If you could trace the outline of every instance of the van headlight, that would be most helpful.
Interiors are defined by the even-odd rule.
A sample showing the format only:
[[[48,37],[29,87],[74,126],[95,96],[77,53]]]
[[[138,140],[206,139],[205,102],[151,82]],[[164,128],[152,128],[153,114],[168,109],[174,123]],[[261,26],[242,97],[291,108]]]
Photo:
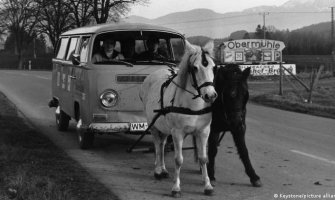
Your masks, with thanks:
[[[107,90],[103,92],[100,96],[100,100],[102,105],[106,108],[110,108],[116,105],[118,101],[118,95],[116,91],[112,90]]]

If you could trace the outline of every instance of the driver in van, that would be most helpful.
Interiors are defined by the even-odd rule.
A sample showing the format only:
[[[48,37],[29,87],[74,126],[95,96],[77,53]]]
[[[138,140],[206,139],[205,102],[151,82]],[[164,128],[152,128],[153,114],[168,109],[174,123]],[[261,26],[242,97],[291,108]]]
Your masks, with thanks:
[[[148,38],[146,42],[146,47],[147,45],[148,50],[140,54],[138,57],[142,59],[164,59],[165,57],[163,55],[159,54],[158,50],[159,46],[159,39],[156,37],[152,36]]]
[[[99,52],[95,53],[92,58],[92,63],[103,62],[103,61],[118,60],[124,59],[124,56],[119,52],[114,49],[115,47],[116,41],[112,39],[108,38],[104,40],[103,43],[102,47]]]

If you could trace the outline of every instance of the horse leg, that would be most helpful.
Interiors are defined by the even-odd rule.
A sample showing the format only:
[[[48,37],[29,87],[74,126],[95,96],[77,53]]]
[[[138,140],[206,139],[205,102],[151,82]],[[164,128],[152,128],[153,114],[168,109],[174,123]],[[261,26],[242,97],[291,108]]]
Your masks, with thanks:
[[[213,193],[213,188],[210,182],[210,180],[208,176],[206,164],[208,161],[208,159],[206,149],[209,133],[209,127],[207,131],[207,128],[204,132],[196,134],[197,150],[198,150],[199,162],[201,166],[202,173],[202,177],[204,184],[204,191],[205,195],[212,195]]]
[[[165,147],[168,135],[162,134],[162,139],[163,143],[161,147],[161,162],[162,162],[161,164],[162,172],[161,174],[162,178],[168,178],[169,176],[169,174],[166,168],[165,163]]]
[[[167,171],[165,167],[164,156],[164,146],[166,142],[167,135],[163,134],[156,129],[154,127],[151,132],[152,134],[155,147],[155,164],[154,175],[156,179],[160,179],[169,177],[168,171]]]
[[[180,170],[183,163],[183,159],[182,150],[184,136],[182,131],[180,130],[173,129],[172,132],[173,140],[174,144],[174,148],[175,156],[174,155],[175,163],[175,167],[174,184],[172,188],[172,196],[175,197],[181,197],[180,180]]]
[[[250,160],[249,155],[245,141],[245,130],[246,129],[242,128],[236,131],[232,131],[232,133],[235,145],[236,145],[240,158],[245,168],[245,171],[248,176],[249,176],[251,184],[255,187],[261,187],[262,185],[260,178],[255,172],[254,168],[253,168]]]
[[[220,133],[219,131],[212,131],[211,129],[208,140],[208,161],[209,161],[207,165],[208,176],[209,176],[212,186],[215,186],[215,158],[217,154],[218,149],[218,145]],[[224,135],[224,132],[223,133]]]

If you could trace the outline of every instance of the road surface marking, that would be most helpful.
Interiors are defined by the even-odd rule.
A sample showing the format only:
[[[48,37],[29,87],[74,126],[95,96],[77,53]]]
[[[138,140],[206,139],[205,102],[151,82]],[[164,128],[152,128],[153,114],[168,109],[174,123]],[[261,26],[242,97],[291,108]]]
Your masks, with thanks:
[[[332,164],[334,164],[335,166],[335,161],[330,160],[325,158],[310,154],[296,150],[292,150],[294,149],[290,150],[291,152],[306,156],[311,158],[319,160],[325,162]]]

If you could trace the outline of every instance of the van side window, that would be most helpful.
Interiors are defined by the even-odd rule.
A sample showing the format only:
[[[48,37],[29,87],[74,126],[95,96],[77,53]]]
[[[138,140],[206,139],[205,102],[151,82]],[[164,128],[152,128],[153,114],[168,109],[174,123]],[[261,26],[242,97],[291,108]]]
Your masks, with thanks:
[[[59,59],[64,59],[66,52],[67,47],[69,38],[61,38],[61,39],[57,53],[57,54],[56,58]]]
[[[77,44],[79,38],[77,37],[73,37],[70,39],[70,43],[69,48],[67,52],[66,60],[70,60],[71,56],[71,55],[75,53],[75,51]]]
[[[85,62],[83,63],[87,62],[88,56],[88,45],[90,37],[83,37],[81,43],[81,45],[79,51],[80,58],[80,62]]]

